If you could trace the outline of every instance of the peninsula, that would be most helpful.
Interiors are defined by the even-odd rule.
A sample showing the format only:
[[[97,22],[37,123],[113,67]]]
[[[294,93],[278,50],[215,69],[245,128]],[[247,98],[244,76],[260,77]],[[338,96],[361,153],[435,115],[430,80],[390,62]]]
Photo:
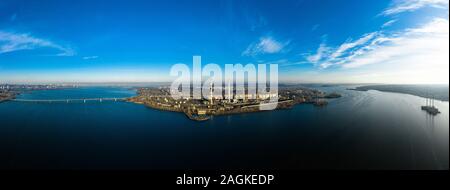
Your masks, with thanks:
[[[338,98],[341,96],[336,93],[327,94],[318,90],[300,87],[286,87],[280,88],[278,94],[266,94],[262,95],[258,94],[232,95],[232,98],[226,98],[226,96],[212,96],[208,99],[200,99],[184,98],[176,100],[171,97],[169,87],[151,87],[147,88],[138,88],[137,96],[128,99],[129,102],[132,102],[145,105],[155,109],[184,113],[190,119],[198,121],[204,121],[209,119],[213,116],[255,112],[264,111],[260,109],[260,104],[270,104],[269,99],[276,96],[278,97],[278,101],[276,109],[288,109],[293,107],[294,105],[303,103],[312,104],[316,106],[326,106],[328,102],[326,99],[334,98]]]

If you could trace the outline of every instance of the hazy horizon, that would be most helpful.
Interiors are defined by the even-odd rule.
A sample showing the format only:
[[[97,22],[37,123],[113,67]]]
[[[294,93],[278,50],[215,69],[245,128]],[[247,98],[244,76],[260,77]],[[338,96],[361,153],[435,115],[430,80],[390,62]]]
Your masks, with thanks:
[[[140,85],[138,84],[147,85],[154,85],[158,84],[163,85],[170,85],[173,81],[144,81],[140,82],[8,82],[1,82],[0,85],[56,85],[96,85],[100,86],[105,85],[129,85],[133,84]],[[323,85],[427,85],[444,86],[448,86],[448,83],[356,83],[358,82],[352,83],[344,83],[322,82],[306,82],[280,81],[278,85],[288,85],[303,84],[307,85],[309,84],[314,85],[312,84]]]

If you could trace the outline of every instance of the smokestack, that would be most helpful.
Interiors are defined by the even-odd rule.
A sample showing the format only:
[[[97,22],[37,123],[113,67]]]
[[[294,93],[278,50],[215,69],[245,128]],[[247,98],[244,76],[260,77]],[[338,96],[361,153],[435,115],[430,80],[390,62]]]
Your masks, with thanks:
[[[230,104],[231,102],[231,84],[229,79],[228,84],[228,100]]]

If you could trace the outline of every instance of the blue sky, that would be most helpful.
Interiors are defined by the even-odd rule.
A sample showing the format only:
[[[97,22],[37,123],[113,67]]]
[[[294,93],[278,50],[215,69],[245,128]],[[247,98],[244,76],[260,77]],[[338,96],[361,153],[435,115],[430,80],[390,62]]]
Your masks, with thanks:
[[[279,81],[292,82],[398,83],[448,83],[448,40],[448,0],[308,0],[256,0],[250,1],[214,0],[130,0],[126,1],[114,0],[60,0],[56,1],[2,0],[0,4],[0,82],[24,83],[33,82],[135,82],[170,81],[169,68],[176,63],[191,64],[193,55],[201,55],[203,65],[210,63],[224,64],[279,63]]]

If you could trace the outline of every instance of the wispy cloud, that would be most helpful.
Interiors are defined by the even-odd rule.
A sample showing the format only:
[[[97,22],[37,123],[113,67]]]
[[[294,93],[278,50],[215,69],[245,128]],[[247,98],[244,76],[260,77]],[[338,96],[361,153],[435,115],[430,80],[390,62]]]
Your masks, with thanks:
[[[48,48],[55,49],[59,51],[55,56],[72,56],[77,53],[70,47],[61,45],[45,39],[34,37],[29,34],[14,33],[10,32],[0,31],[0,54],[17,51],[24,50],[30,50],[40,48]]]
[[[315,31],[321,26],[319,24],[315,24],[311,29],[311,31]]]
[[[315,53],[305,55],[305,60],[324,70],[328,71],[324,73],[335,73],[336,75],[330,74],[327,80],[333,80],[332,78],[339,78],[345,81],[399,83],[448,83],[449,71],[449,22],[448,18],[436,17],[426,23],[417,27],[394,31],[387,31],[383,29],[397,22],[397,19],[391,20],[385,23],[381,26],[382,30],[365,34],[355,40],[350,39],[339,45],[329,45],[325,41],[321,43]],[[380,14],[385,16],[398,14],[404,12],[411,12],[426,7],[433,7],[441,9],[448,9],[448,0],[399,0],[393,2],[390,7]]]
[[[86,56],[82,58],[85,60],[97,59],[99,57],[97,56]]]
[[[321,43],[315,54],[309,55],[305,59],[321,68],[327,68],[333,65],[338,64],[344,60],[344,57],[349,56],[349,54],[355,54],[360,52],[354,50],[359,48],[364,45],[366,45],[369,41],[374,39],[378,35],[377,31],[373,33],[365,34],[359,39],[354,41],[351,39],[349,39],[344,43],[337,47],[331,47],[327,46],[325,42]]]
[[[308,55],[306,59],[312,63],[317,63],[323,59],[323,58],[328,56],[330,51],[330,49],[324,42],[322,43],[321,43],[315,54],[311,55]]]
[[[382,64],[391,63],[391,66],[400,66],[407,68],[413,65],[420,67],[428,65],[440,66],[442,68],[448,67],[449,35],[449,23],[447,19],[436,18],[432,21],[418,28],[412,28],[397,32],[388,34],[381,32],[376,32],[364,35],[359,39],[355,41],[348,41],[337,47],[329,47],[322,43],[318,49],[316,54],[306,57],[307,60],[324,69],[329,67],[356,68],[368,65],[377,64]]]
[[[284,67],[300,65],[307,64],[310,62],[306,61],[293,61],[286,59],[279,59],[279,60],[263,62],[261,63],[268,64],[276,64],[280,67]]]
[[[339,46],[339,47],[335,52],[331,54],[331,59],[336,59],[340,57],[346,52],[351,49],[365,44],[371,40],[378,34],[377,32],[373,32],[365,35],[359,39],[355,41],[353,41],[350,39],[346,42]]]
[[[388,27],[392,25],[398,21],[397,19],[393,19],[395,20],[391,20],[383,24],[381,27],[384,28]]]
[[[276,40],[272,37],[270,36],[266,36],[268,37],[261,37],[258,41],[251,44],[250,44],[242,54],[244,56],[255,56],[261,54],[271,54],[280,52],[285,46],[289,44],[289,40],[288,42],[280,42]]]
[[[432,7],[444,9],[448,9],[449,4],[449,0],[394,0],[389,7],[382,12],[381,15],[385,15],[383,16],[398,14],[404,12],[409,12],[414,11],[421,8],[428,7]]]
[[[372,64],[388,62],[406,67],[414,65],[428,65],[445,64],[440,68],[445,68],[446,64],[448,67],[449,35],[449,25],[448,20],[442,19],[434,19],[433,21],[419,28],[408,29],[402,32],[394,34],[390,36],[381,36],[374,41],[370,46],[363,48],[368,50],[362,52],[362,54],[348,59],[342,66],[346,68],[352,68]]]

